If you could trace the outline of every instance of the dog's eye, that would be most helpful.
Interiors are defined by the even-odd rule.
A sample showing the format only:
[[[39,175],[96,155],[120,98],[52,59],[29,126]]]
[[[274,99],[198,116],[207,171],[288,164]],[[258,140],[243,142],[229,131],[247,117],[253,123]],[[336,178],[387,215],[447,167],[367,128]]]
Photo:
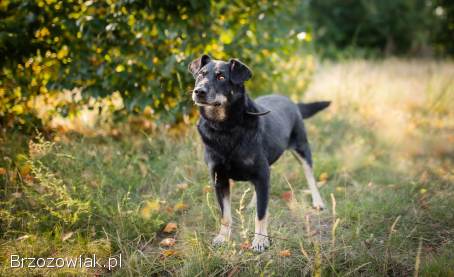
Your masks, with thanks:
[[[220,81],[225,80],[225,78],[222,74],[218,74],[217,76],[217,80],[222,80]]]

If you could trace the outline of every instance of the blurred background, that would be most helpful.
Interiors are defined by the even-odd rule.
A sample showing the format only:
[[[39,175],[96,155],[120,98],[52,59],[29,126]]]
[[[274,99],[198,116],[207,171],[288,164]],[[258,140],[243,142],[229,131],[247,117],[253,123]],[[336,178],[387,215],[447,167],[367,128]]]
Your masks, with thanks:
[[[139,276],[422,276],[454,276],[454,61],[454,0],[287,0],[283,1],[111,0],[100,1],[64,0],[0,0],[0,276],[90,275]],[[203,146],[195,129],[199,111],[192,105],[190,95],[194,82],[186,67],[205,52],[218,59],[240,58],[255,74],[245,87],[253,97],[273,93],[285,94],[294,101],[332,100],[330,107],[305,122],[313,152],[315,178],[328,208],[322,212],[311,210],[307,185],[300,166],[288,152],[272,167],[269,216],[272,247],[260,256],[248,251],[254,228],[254,210],[246,210],[245,205],[252,195],[250,184],[232,183],[234,230],[231,243],[221,248],[213,248],[210,241],[219,228],[219,214],[203,155]],[[122,255],[122,268],[10,268],[10,254],[25,257],[73,257],[94,255],[101,261]]]

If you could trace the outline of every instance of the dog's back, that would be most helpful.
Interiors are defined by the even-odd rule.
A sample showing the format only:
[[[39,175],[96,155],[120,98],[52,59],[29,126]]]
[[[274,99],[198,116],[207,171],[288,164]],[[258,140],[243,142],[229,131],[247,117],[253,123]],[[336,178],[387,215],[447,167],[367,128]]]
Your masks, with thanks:
[[[330,102],[315,102],[306,104],[302,103],[295,104],[287,97],[279,95],[271,95],[267,96],[263,96],[256,99],[255,102],[261,110],[269,110],[270,113],[262,117],[263,123],[262,136],[264,145],[267,149],[269,165],[276,161],[285,149],[293,148],[297,144],[307,141],[307,137],[304,126],[303,119],[311,116],[328,106]]]

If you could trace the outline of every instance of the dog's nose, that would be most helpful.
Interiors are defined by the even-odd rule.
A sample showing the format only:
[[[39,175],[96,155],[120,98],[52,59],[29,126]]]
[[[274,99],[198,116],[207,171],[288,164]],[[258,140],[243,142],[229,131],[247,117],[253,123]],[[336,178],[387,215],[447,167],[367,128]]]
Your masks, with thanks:
[[[204,96],[206,94],[206,90],[205,90],[201,88],[197,88],[199,89],[195,89],[194,92],[197,96]]]

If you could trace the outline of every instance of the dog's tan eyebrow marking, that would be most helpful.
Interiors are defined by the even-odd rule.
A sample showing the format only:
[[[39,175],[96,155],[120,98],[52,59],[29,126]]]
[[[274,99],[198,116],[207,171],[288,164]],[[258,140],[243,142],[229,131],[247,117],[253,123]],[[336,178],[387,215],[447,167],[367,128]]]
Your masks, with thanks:
[[[222,64],[218,63],[216,63],[215,66],[215,71],[216,73],[221,72],[222,72]]]

